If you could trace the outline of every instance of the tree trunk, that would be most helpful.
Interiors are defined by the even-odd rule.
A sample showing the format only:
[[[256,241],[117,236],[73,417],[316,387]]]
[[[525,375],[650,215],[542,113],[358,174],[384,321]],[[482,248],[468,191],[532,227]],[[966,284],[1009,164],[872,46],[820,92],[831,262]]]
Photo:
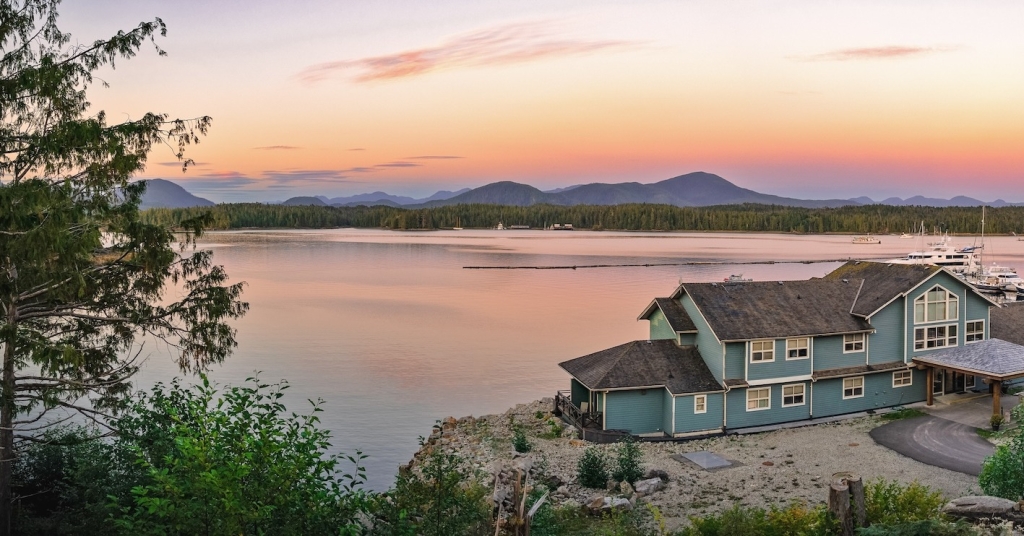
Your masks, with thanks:
[[[851,497],[851,507],[853,516],[857,527],[867,527],[865,497],[865,492],[862,478],[858,475],[853,475],[847,479],[847,484],[849,488]]]
[[[850,510],[850,496],[848,486],[841,482],[834,482],[830,485],[829,492],[828,509],[835,516],[840,525],[840,534],[843,536],[851,536],[854,534],[853,529],[853,522]]]
[[[0,379],[0,536],[9,536],[11,532],[11,526],[13,506],[12,495],[12,484],[14,453],[14,438],[13,423],[15,410],[14,397],[14,349],[13,332],[4,343],[2,379]],[[13,330],[14,306],[10,310],[7,328]]]

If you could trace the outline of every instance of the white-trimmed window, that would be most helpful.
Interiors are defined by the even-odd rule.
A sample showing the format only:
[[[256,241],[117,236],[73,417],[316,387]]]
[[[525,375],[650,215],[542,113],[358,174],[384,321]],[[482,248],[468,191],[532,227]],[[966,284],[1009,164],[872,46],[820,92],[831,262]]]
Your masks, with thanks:
[[[893,372],[893,380],[892,384],[894,388],[899,387],[912,386],[912,380],[913,376],[911,370],[902,370]]]
[[[975,342],[984,340],[985,336],[984,324],[984,320],[977,320],[975,321],[970,321],[965,323],[965,343]]]
[[[794,360],[807,359],[809,356],[809,338],[795,338],[786,340],[786,360]]]
[[[750,356],[750,360],[752,363],[765,362],[770,362],[774,361],[774,340],[759,340],[757,341],[750,341],[750,347],[751,351]]]
[[[707,413],[706,395],[694,395],[694,413],[698,414]]]
[[[858,377],[843,378],[843,399],[859,398],[864,396],[864,376]]]
[[[914,300],[915,323],[937,322],[948,320],[954,320],[958,318],[958,296],[937,285]]]
[[[800,384],[782,385],[783,392],[782,407],[800,406],[805,405],[805,384],[799,383]]]
[[[934,326],[915,328],[915,350],[923,350],[953,346],[957,345],[957,324],[949,324],[951,325]]]
[[[857,334],[850,334],[844,335],[844,346],[843,352],[845,353],[864,352],[865,335],[862,332]]]
[[[765,387],[763,388],[747,388],[747,411],[753,411],[766,410],[771,408],[771,387]]]

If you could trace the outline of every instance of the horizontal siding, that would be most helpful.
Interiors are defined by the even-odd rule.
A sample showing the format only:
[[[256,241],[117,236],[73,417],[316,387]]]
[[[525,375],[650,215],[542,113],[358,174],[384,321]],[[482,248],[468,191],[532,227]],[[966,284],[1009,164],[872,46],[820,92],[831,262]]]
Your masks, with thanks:
[[[723,380],[722,345],[717,339],[690,297],[685,294],[678,300],[697,328],[697,333],[694,340],[699,352],[715,379],[719,381]]]
[[[812,372],[810,359],[786,360],[786,339],[775,340],[774,353],[775,360],[772,362],[747,362],[747,380],[761,380],[808,375]],[[749,361],[749,355],[744,358]]]
[[[726,378],[733,379],[744,379],[745,373],[746,346],[745,343],[726,343],[726,357],[725,355]]]
[[[809,382],[803,382],[805,386],[805,404],[801,406],[782,408],[782,384],[771,384],[771,409],[755,411],[747,411],[747,388],[732,389],[728,394],[727,407],[728,411],[727,426],[732,429],[781,423],[810,418],[810,391]],[[768,386],[758,386],[759,389]]]
[[[662,412],[661,416],[662,420],[662,430],[667,434],[672,434],[672,427],[673,397],[666,388],[662,392]]]
[[[904,362],[904,332],[901,328],[904,324],[905,306],[902,298],[888,305],[870,319],[872,325],[876,328],[877,332],[868,336],[868,359],[870,364],[896,362]]]
[[[723,393],[711,393],[706,395],[707,412],[702,414],[694,414],[694,396],[684,396],[676,397],[676,419],[675,433],[685,433],[722,428],[723,406]]]
[[[865,376],[865,397],[843,400],[843,380],[839,378],[819,381],[815,383],[813,388],[814,408],[814,417],[824,417],[914,403],[924,400],[926,396],[926,371],[913,369],[912,386],[892,388],[892,372],[883,372]]]
[[[843,354],[844,338],[841,334],[840,336],[816,337],[813,343],[813,364],[814,370],[825,370],[855,366],[864,365],[866,361],[866,356],[865,352],[856,352],[847,354]]]
[[[681,346],[694,346],[697,344],[696,339],[696,334],[690,333],[679,334],[679,339],[678,341]]]
[[[634,434],[643,434],[663,431],[662,413],[663,409],[663,389],[638,390],[613,391],[607,392],[607,399],[605,417],[605,428],[627,430]]]
[[[577,380],[574,377],[571,381],[571,401],[577,408],[581,408],[581,402],[589,402],[590,398],[590,391]],[[591,408],[592,412],[593,408]]]
[[[922,323],[919,327],[924,327],[938,325],[957,324],[958,344],[963,346],[965,317],[970,314],[968,307],[975,311],[977,306],[970,306],[971,296],[975,293],[969,289],[965,283],[956,278],[945,273],[939,273],[908,295],[907,301],[908,315],[908,320],[905,332],[907,350],[910,357],[922,356],[941,348],[926,349],[918,351],[914,349],[914,331],[917,326],[914,321],[914,300],[937,285],[941,286],[959,296],[959,317],[956,321],[944,322]]]
[[[663,312],[659,307],[655,307],[654,311],[648,316],[649,324],[649,336],[650,340],[676,339],[676,334],[669,325]]]

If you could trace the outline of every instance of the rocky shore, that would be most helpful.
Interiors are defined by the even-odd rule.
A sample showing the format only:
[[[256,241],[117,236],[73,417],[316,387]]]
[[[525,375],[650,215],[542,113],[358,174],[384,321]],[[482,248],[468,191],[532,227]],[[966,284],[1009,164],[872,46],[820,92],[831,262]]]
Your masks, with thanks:
[[[633,508],[639,499],[659,508],[670,531],[686,523],[689,516],[723,511],[737,503],[749,506],[784,505],[796,500],[813,504],[826,502],[828,483],[834,473],[855,471],[866,480],[882,477],[907,483],[916,481],[942,492],[950,499],[979,493],[976,477],[923,464],[876,444],[867,432],[884,422],[878,417],[870,416],[833,423],[740,436],[728,436],[677,442],[640,443],[647,478],[661,480],[660,487],[651,482],[643,489],[617,485],[608,491],[581,487],[576,480],[577,462],[589,444],[576,438],[574,429],[552,415],[553,402],[550,398],[516,406],[499,415],[445,419],[409,464],[413,468],[436,447],[450,448],[468,462],[483,485],[493,488],[496,505],[511,500],[512,481],[517,470],[527,473],[531,484],[542,482],[553,491],[548,498],[554,505]],[[695,451],[710,451],[734,463],[730,467],[709,471],[672,456]],[[527,453],[516,452],[512,445],[515,428],[523,430],[532,447]],[[612,453],[616,445],[598,446]]]

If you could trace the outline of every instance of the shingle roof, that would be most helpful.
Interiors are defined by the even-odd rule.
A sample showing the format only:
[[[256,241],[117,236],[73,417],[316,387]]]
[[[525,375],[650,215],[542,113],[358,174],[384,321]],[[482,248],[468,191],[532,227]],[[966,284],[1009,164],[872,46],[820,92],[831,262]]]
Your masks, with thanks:
[[[695,347],[689,346],[680,347],[671,340],[655,340],[651,341],[635,341],[560,363],[559,366],[592,390],[665,386],[673,394],[721,391],[722,387],[715,379]]]
[[[863,286],[852,309],[853,314],[867,316],[875,312],[897,296],[910,290],[940,270],[939,266],[919,264],[892,264],[858,261],[850,261],[823,277],[826,281],[863,280]]]
[[[655,298],[655,301],[664,314],[670,327],[677,332],[697,332],[696,326],[685,310],[676,300],[669,298]]]
[[[875,372],[905,368],[910,367],[902,362],[889,362],[891,363],[873,364],[820,370],[812,372],[812,379],[816,381],[822,379],[843,377]]]
[[[994,307],[990,308],[990,333],[992,338],[1000,339],[1017,344],[1024,345],[1024,302],[1006,304],[1002,307]]]
[[[741,284],[701,283],[685,283],[681,285],[681,291],[690,296],[721,341],[816,335],[871,331],[872,327],[866,320],[853,316],[849,312],[860,286],[860,281],[828,281],[817,279],[811,280],[776,282],[746,282]]]
[[[957,369],[997,378],[1024,375],[1024,346],[1019,345],[996,338],[937,351],[921,356],[912,358],[914,361],[926,364]]]

